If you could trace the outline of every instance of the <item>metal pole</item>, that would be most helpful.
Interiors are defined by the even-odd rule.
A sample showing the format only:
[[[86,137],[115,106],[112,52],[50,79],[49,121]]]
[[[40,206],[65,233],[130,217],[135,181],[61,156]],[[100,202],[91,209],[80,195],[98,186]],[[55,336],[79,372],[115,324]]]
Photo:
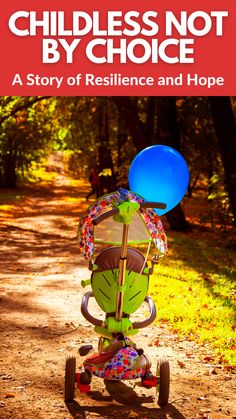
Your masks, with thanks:
[[[123,226],[122,241],[121,253],[119,265],[119,269],[118,286],[123,286],[125,283],[125,278],[127,262],[127,246],[128,236],[129,224],[124,224]],[[122,316],[123,301],[123,297],[124,291],[122,290],[118,290],[116,304],[116,320],[119,321],[121,320]]]

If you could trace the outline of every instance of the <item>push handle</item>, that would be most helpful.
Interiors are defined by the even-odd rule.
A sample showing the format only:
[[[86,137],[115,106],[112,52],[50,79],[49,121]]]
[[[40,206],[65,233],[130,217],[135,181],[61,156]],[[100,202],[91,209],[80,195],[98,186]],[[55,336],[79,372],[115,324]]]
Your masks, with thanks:
[[[89,322],[95,326],[97,326],[102,327],[103,323],[103,321],[95,318],[88,312],[88,303],[90,298],[93,297],[94,297],[94,295],[92,291],[88,291],[90,292],[85,293],[82,299],[81,306],[81,312],[85,318]]]
[[[93,225],[97,226],[98,224],[108,218],[117,214],[119,214],[119,212],[118,208],[114,208],[110,210],[105,212],[97,217],[96,216],[93,220]],[[144,203],[139,203],[140,208],[146,209],[151,208],[165,209],[166,208],[166,204],[159,202],[142,202]]]
[[[148,318],[141,322],[134,322],[133,325],[133,329],[140,329],[148,326],[155,320],[156,316],[156,308],[154,303],[151,297],[146,296],[146,297],[144,301],[148,304],[149,308],[150,314],[149,318]]]

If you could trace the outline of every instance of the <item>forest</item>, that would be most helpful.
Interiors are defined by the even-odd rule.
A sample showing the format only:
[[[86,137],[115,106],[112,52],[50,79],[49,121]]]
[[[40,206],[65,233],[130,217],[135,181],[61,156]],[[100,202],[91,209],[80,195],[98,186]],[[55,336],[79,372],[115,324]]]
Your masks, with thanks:
[[[76,176],[87,178],[89,171],[94,164],[98,167],[101,181],[101,194],[115,190],[119,186],[127,186],[127,175],[130,164],[136,154],[141,150],[153,144],[169,145],[182,153],[187,162],[190,172],[190,181],[188,189],[188,199],[198,186],[206,189],[211,211],[206,216],[213,223],[236,225],[236,135],[235,116],[236,102],[234,98],[226,97],[110,97],[37,97],[0,97],[0,188],[16,188],[21,180],[27,178],[33,167],[38,164],[54,151],[62,151],[67,157],[68,170]],[[182,207],[179,205],[166,216],[173,230],[183,230],[188,228]]]

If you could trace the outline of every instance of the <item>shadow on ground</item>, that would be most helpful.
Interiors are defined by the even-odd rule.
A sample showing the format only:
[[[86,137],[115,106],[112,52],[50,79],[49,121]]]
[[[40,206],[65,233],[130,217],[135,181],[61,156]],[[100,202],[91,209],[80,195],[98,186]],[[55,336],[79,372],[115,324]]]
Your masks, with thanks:
[[[130,417],[134,418],[163,419],[169,418],[178,419],[187,419],[172,403],[162,408],[158,406],[153,408],[154,396],[139,396],[134,389],[128,386],[123,382],[113,383],[106,380],[105,385],[107,391],[105,395],[98,391],[92,391],[87,394],[86,399],[83,396],[83,405],[78,403],[76,400],[66,403],[68,410],[73,418],[87,418],[87,413],[94,413],[102,417],[111,418],[125,418]],[[141,405],[151,403],[150,407]],[[99,406],[99,402],[104,404]],[[92,402],[96,400],[96,404]]]

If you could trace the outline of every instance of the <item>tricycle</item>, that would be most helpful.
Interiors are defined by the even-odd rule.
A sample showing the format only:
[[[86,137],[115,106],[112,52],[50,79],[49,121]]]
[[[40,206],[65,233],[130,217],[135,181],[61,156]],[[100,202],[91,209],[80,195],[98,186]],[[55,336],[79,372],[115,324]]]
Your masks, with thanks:
[[[170,381],[170,369],[168,360],[163,356],[158,360],[155,374],[151,370],[151,363],[144,351],[134,343],[133,337],[141,329],[149,326],[156,319],[156,308],[153,300],[148,294],[149,278],[153,271],[155,265],[167,251],[167,241],[162,223],[154,208],[165,208],[165,203],[155,202],[146,202],[144,198],[125,189],[121,189],[117,191],[99,198],[96,203],[89,207],[85,214],[81,218],[79,227],[80,247],[83,256],[88,260],[92,278],[82,281],[82,287],[91,286],[91,290],[83,295],[81,305],[81,311],[86,320],[95,326],[95,332],[99,335],[97,351],[90,345],[84,345],[79,348],[79,355],[85,358],[79,371],[76,371],[76,359],[73,355],[67,358],[65,372],[65,401],[72,401],[75,395],[75,388],[84,393],[89,393],[93,376],[106,380],[118,381],[123,380],[141,380],[141,385],[148,389],[156,387],[157,403],[161,406],[168,404]],[[149,314],[141,321],[131,320],[142,304],[146,304]],[[103,320],[90,313],[89,306],[92,299],[105,314]],[[104,246],[95,257],[95,243]],[[151,245],[153,245],[155,252],[150,262],[148,260]],[[147,245],[147,250],[145,256],[137,247]],[[96,230],[102,234],[110,237],[96,238]],[[114,238],[117,226],[119,238]]]

